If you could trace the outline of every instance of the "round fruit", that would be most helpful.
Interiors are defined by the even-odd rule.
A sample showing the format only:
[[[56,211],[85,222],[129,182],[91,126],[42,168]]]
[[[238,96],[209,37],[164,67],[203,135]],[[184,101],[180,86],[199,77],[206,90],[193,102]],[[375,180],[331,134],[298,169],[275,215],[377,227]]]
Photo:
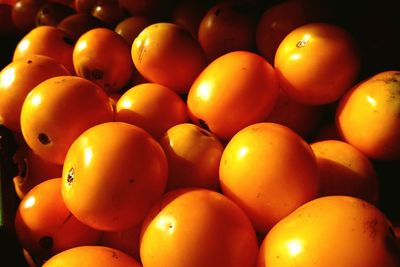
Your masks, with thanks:
[[[220,181],[223,193],[239,205],[251,219],[256,230],[261,233],[265,233],[279,221],[303,204],[317,197],[319,192],[319,178],[315,156],[309,145],[298,135],[290,129],[282,125],[273,123],[257,123],[241,130],[229,141],[222,155],[220,166]]]
[[[26,98],[23,104],[21,114],[21,127],[22,133],[26,142],[32,150],[44,159],[57,164],[63,164],[65,156],[70,146],[77,137],[87,129],[95,125],[113,120],[114,113],[108,97],[104,91],[95,84],[85,79],[74,76],[57,76],[49,79],[41,83],[32,90]]]
[[[275,266],[286,267],[320,267],[331,266],[352,267],[356,266],[371,267],[381,266],[390,267],[396,267],[400,265],[399,257],[400,253],[395,243],[395,235],[389,222],[382,212],[369,203],[354,197],[344,196],[329,196],[316,199],[305,204],[276,224],[266,236],[261,246],[257,267]]]
[[[115,28],[115,32],[122,36],[131,48],[131,46],[134,40],[140,33],[143,29],[152,24],[152,22],[148,17],[142,16],[132,16],[121,21]]]
[[[254,230],[248,218],[237,205],[220,193],[204,189],[181,189],[167,193],[150,211],[143,222],[140,247],[140,254],[143,266],[150,267],[188,267],[251,267],[255,265],[258,252],[257,238]]]
[[[167,161],[161,146],[144,130],[136,126],[120,122],[109,122],[92,127],[79,136],[71,146],[66,157],[63,170],[62,192],[65,203],[72,213],[81,221],[94,228],[109,231],[118,231],[130,228],[141,222],[151,205],[163,194],[167,179]]]

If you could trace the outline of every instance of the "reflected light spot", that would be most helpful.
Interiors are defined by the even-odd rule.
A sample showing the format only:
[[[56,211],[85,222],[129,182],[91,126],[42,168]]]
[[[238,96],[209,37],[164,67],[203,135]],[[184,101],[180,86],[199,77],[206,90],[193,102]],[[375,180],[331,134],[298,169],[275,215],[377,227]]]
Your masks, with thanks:
[[[120,106],[125,109],[129,109],[132,108],[133,104],[133,102],[129,99],[122,99]]]
[[[41,95],[37,95],[33,96],[31,101],[32,105],[37,106],[41,104],[42,100]]]
[[[85,41],[81,41],[77,46],[78,50],[82,50],[86,48],[87,46],[87,42]]]
[[[209,100],[211,96],[211,92],[212,84],[208,81],[204,81],[206,82],[202,82],[198,87],[198,89],[196,93],[196,96],[200,98],[205,101]]]
[[[241,147],[238,151],[238,158],[241,159],[247,155],[249,151],[249,148],[247,147]]]
[[[84,150],[84,163],[86,166],[90,165],[91,162],[93,157],[93,152],[92,147],[86,147]]]
[[[294,54],[290,56],[290,60],[295,61],[300,59],[301,58],[301,54],[297,53],[295,54]]]
[[[24,41],[23,39],[19,45],[18,46],[18,50],[21,52],[25,52],[23,51],[27,50],[30,45],[30,41],[26,39]]]
[[[30,196],[25,202],[24,204],[24,208],[30,208],[34,206],[36,202],[36,198],[34,196]]]
[[[290,256],[295,256],[302,252],[303,248],[303,246],[301,240],[297,239],[293,239],[287,243],[287,247],[289,251]]]
[[[156,224],[157,228],[163,232],[170,234],[172,234],[175,230],[175,225],[176,223],[174,217],[169,215],[163,215],[157,220]]]
[[[368,103],[374,107],[376,107],[377,103],[375,99],[373,97],[369,96],[365,97],[367,98]]]
[[[304,34],[302,39],[307,42],[311,39],[311,35],[309,34]]]
[[[10,68],[9,68],[3,72],[0,78],[0,88],[6,88],[8,87],[14,82],[15,78],[15,69],[16,68],[12,67]]]

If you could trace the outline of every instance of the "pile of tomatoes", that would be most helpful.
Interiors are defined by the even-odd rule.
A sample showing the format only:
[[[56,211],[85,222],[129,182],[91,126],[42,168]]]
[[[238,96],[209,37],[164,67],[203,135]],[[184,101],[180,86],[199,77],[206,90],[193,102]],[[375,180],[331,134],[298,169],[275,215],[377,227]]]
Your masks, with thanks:
[[[400,148],[400,39],[391,1],[365,1],[366,13],[334,1],[291,0],[283,1],[179,1],[157,0],[146,1],[112,0],[11,0],[0,2],[0,35],[11,42],[11,53],[4,57],[0,74],[0,124],[11,132],[19,147],[12,158],[19,171],[13,176],[14,190],[20,201],[15,217],[15,232],[29,266],[152,266],[194,267],[201,266],[236,267],[314,267],[331,266],[400,267],[400,208],[395,179],[399,178]],[[372,15],[378,16],[373,25],[369,19]]]

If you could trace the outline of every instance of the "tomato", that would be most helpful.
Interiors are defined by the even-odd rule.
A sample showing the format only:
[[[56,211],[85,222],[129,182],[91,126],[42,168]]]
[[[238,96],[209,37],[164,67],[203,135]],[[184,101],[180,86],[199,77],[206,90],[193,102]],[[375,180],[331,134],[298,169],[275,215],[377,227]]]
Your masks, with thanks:
[[[167,161],[161,146],[144,130],[136,126],[120,122],[109,122],[92,127],[79,136],[71,146],[66,157],[63,169],[62,192],[64,201],[72,213],[80,220],[91,227],[107,231],[118,231],[127,229],[141,222],[150,206],[164,193],[167,177]]]
[[[175,4],[176,0],[136,0],[134,1],[130,0],[118,0],[118,4],[132,16],[136,16],[138,15],[143,16],[160,21],[164,21],[169,15],[174,4]]]
[[[90,14],[98,0],[74,0],[74,5],[77,12],[80,13]]]
[[[122,252],[118,250],[107,247],[101,246],[78,246],[62,252],[54,256],[47,261],[42,267],[62,267],[67,266],[102,267],[142,267],[136,260]]]
[[[126,122],[140,127],[147,131],[157,140],[161,137],[161,135],[171,127],[178,124],[186,122],[189,120],[187,113],[186,104],[174,91],[164,86],[154,83],[145,83],[133,87],[127,91],[121,96],[116,105],[115,121]]]
[[[63,20],[66,17],[75,13],[75,11],[73,8],[63,4],[55,2],[49,2],[41,6],[36,15],[36,25],[39,26],[44,25],[57,26],[59,22]]]
[[[19,205],[15,219],[15,223],[16,233],[21,244],[34,258],[42,260],[47,259],[53,255],[70,248],[81,245],[94,245],[99,241],[101,232],[93,229],[83,224],[74,217],[67,208],[64,203],[61,194],[61,178],[55,178],[43,182],[39,184],[26,194]]]
[[[134,40],[140,33],[143,29],[152,24],[152,22],[148,17],[142,16],[134,16],[126,18],[119,23],[117,25],[115,28],[115,32],[122,36],[126,41],[131,48],[131,46]]]
[[[91,13],[93,16],[106,23],[110,28],[114,28],[117,24],[127,17],[127,13],[118,5],[118,1],[100,0],[98,0],[93,7]]]
[[[72,60],[72,54],[74,46],[74,42],[66,33],[59,29],[53,26],[40,26],[35,28],[25,35],[16,46],[13,57],[13,61],[23,57],[36,54],[48,56],[58,61],[67,68],[70,73],[73,74],[75,73]]]
[[[180,27],[175,24],[169,23],[155,23],[145,28],[137,37],[134,41],[132,46],[131,53],[134,64],[139,72],[148,81],[161,84],[173,90],[178,93],[187,93],[194,80],[206,65],[206,59],[203,51],[197,40],[193,38],[189,32]]]
[[[202,267],[206,266],[213,267],[251,267],[255,265],[258,249],[256,234],[248,218],[238,206],[223,195],[214,191],[203,189],[182,189],[168,192],[150,211],[143,222],[140,247],[140,254],[143,266],[150,267],[160,266],[171,267]]]
[[[20,31],[25,33],[30,31],[36,27],[36,17],[37,13],[41,7],[47,1],[43,0],[18,0],[13,7],[12,13],[12,17],[13,21],[16,26]]]
[[[106,27],[105,23],[96,18],[91,15],[83,13],[77,13],[79,14],[74,14],[67,17],[62,20],[56,27],[60,29],[67,33],[69,37],[76,41],[82,35],[88,31],[95,28]]]
[[[273,266],[288,267],[320,267],[331,266],[352,267],[356,266],[371,267],[381,266],[390,267],[399,266],[399,252],[395,244],[395,238],[392,227],[382,212],[369,203],[354,197],[344,196],[329,196],[316,199],[305,204],[276,224],[266,236],[261,246],[257,267]]]
[[[279,124],[263,122],[251,125],[238,132],[228,143],[223,152],[219,168],[220,182],[223,193],[239,205],[251,219],[256,230],[260,233],[265,233],[281,220],[301,205],[317,197],[319,192],[319,176],[315,156],[309,145],[298,135],[293,131],[285,126]]]
[[[191,87],[188,95],[187,102],[190,118],[196,124],[202,126],[217,136],[221,139],[228,140],[237,132],[241,129],[251,124],[263,121],[272,110],[277,99],[278,91],[278,85],[274,70],[270,64],[263,58],[255,53],[244,51],[235,51],[224,55],[209,64],[199,75]]]
[[[247,3],[243,3],[236,1],[238,2],[221,2],[209,9],[202,19],[198,31],[198,38],[201,45],[206,54],[209,62],[226,53],[239,50],[254,51],[255,47],[255,35],[258,16],[255,8]]]
[[[340,136],[349,143],[371,158],[381,160],[387,160],[400,159],[400,126],[399,122],[400,106],[400,71],[385,71],[366,79],[355,86],[342,98],[339,104],[336,115],[336,125]]]
[[[168,171],[169,171],[167,187],[168,190],[184,187],[200,187],[215,190],[219,190],[219,165],[223,150],[223,146],[216,136],[204,129],[191,123],[182,123],[174,126],[167,130],[165,134],[160,139],[160,143],[166,155],[168,162]]]
[[[358,75],[360,67],[360,59],[358,54],[356,45],[350,34],[343,29],[335,25],[326,23],[314,23],[301,26],[290,32],[283,40],[280,44],[276,52],[274,64],[279,80],[280,85],[285,92],[294,100],[300,103],[312,105],[320,105],[334,102],[340,98],[346,91],[352,87]]]
[[[12,36],[17,37],[19,33],[19,31],[16,26],[13,20],[12,16],[13,6],[2,1],[0,1],[0,35],[3,39],[3,37],[8,37]],[[7,51],[7,56],[9,56],[9,54]]]
[[[88,31],[79,38],[73,50],[73,62],[75,70],[78,76],[85,78],[94,82],[99,85],[107,91],[117,91],[123,88],[129,81],[132,75],[134,67],[130,55],[130,48],[123,38],[114,31],[104,28],[97,28]],[[114,51],[111,53],[108,51]]]
[[[32,150],[44,159],[57,164],[63,164],[65,156],[69,147],[76,138],[87,129],[97,124],[113,120],[113,110],[108,97],[104,91],[94,83],[79,77],[73,76],[57,76],[49,79],[41,83],[33,89],[26,98],[23,104],[21,114],[21,129],[25,140]]]
[[[312,142],[311,147],[316,155],[317,163],[321,179],[320,196],[333,195],[346,195],[360,198],[377,205],[379,191],[378,182],[378,178],[374,167],[369,159],[357,149],[345,142],[336,140],[327,140],[313,143]]]
[[[66,68],[57,61],[49,57],[40,55],[30,55],[14,61],[7,65],[0,73],[0,123],[15,132],[21,132],[20,121],[21,108],[26,97],[33,88],[40,83],[52,77],[66,75],[70,75]]]

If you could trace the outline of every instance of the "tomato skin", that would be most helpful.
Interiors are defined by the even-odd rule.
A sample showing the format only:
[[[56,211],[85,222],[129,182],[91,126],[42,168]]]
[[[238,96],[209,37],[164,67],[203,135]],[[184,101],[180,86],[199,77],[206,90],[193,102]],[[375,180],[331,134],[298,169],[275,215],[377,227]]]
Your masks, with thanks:
[[[265,233],[279,221],[301,205],[317,197],[319,192],[319,178],[315,156],[310,147],[299,135],[283,125],[265,122],[251,125],[238,132],[228,143],[222,155],[219,172],[220,176],[220,182],[223,193],[239,205],[249,216],[257,232]]]
[[[120,35],[113,31],[105,28],[95,28],[83,34],[78,40],[73,51],[73,63],[77,75],[92,81],[100,86],[107,92],[114,92],[123,88],[130,80],[132,76],[134,67],[130,55],[130,49],[128,45]],[[108,53],[111,49],[113,53]]]
[[[119,250],[103,246],[78,246],[62,252],[54,256],[47,261],[42,267],[58,267],[71,266],[94,267],[141,267],[141,266],[136,260]]]
[[[346,141],[358,149],[370,158],[380,160],[396,160],[400,159],[400,125],[398,121],[400,110],[400,71],[384,71],[364,80],[356,85],[340,100],[336,115],[336,125],[339,135]]]
[[[319,267],[331,266],[352,267],[356,266],[371,267],[381,266],[390,267],[399,266],[399,251],[395,244],[395,237],[391,225],[382,212],[369,203],[354,197],[342,196],[329,196],[316,199],[305,204],[276,224],[266,236],[260,249],[257,267],[275,266],[286,267],[304,267],[308,266]]]
[[[175,267],[184,267],[188,266],[195,267],[205,266],[216,267],[254,267],[258,252],[258,246],[255,232],[248,218],[239,207],[223,195],[214,191],[204,189],[186,188],[168,192],[153,207],[147,215],[143,223],[141,236],[140,251],[143,266],[150,267],[156,266]]]
[[[53,255],[70,248],[81,245],[94,245],[100,240],[101,232],[91,228],[78,221],[70,212],[64,204],[61,194],[61,178],[55,178],[43,182],[34,187],[22,200],[18,208],[15,220],[16,233],[21,244],[31,255],[38,259],[43,260],[47,259]]]
[[[286,36],[280,44],[276,52],[274,64],[281,87],[291,98],[297,102],[310,105],[321,105],[331,103],[337,100],[348,90],[352,87],[358,75],[360,67],[360,60],[354,40],[345,30],[332,24],[324,23],[314,23],[301,26],[295,29]]]
[[[57,76],[70,75],[69,71],[64,66],[54,59],[46,56],[38,55],[31,55],[19,59],[12,62],[0,71],[0,122],[13,131],[17,132],[21,132],[20,120],[21,110],[24,101],[29,92],[38,84],[49,78]]]
[[[197,40],[193,38],[189,32],[175,24],[171,23],[154,23],[143,30],[134,41],[132,46],[131,53],[134,64],[139,72],[146,79],[151,82],[162,84],[178,93],[187,93],[191,85],[199,73],[202,71],[206,64],[206,57],[200,45]]]
[[[63,169],[62,192],[63,198],[67,206],[78,219],[94,228],[106,231],[118,231],[127,229],[141,222],[149,208],[164,193],[167,177],[167,161],[164,153],[159,143],[140,127],[121,122],[109,122],[94,126],[80,135],[71,146],[66,157]]]
[[[104,91],[95,84],[85,79],[74,76],[58,76],[46,80],[34,88],[26,98],[22,107],[21,116],[21,127],[22,133],[26,142],[32,150],[44,159],[56,164],[63,164],[65,157],[70,145],[79,135],[87,129],[97,124],[113,120],[114,113],[108,97]]]
[[[133,16],[125,19],[120,22],[115,28],[115,32],[122,36],[126,41],[130,47],[131,47],[134,40],[140,33],[143,29],[152,24],[152,20],[150,18],[143,16]]]
[[[218,58],[208,65],[200,74],[194,82],[189,91],[187,102],[189,114],[192,121],[196,124],[204,127],[204,123],[210,131],[221,139],[228,140],[237,132],[241,129],[251,124],[263,121],[273,109],[278,95],[278,85],[274,70],[270,64],[263,58],[255,53],[244,51],[235,51],[224,55]]]

